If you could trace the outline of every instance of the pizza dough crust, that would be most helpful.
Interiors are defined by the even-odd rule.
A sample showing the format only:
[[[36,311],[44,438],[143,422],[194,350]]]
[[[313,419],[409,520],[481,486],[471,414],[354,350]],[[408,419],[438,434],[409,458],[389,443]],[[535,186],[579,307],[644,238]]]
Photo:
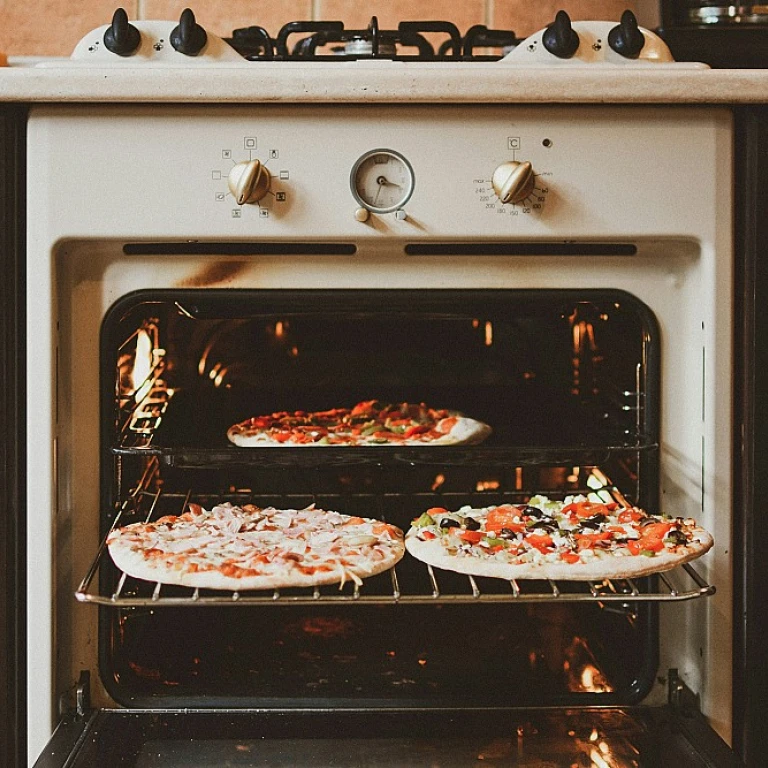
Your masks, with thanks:
[[[481,444],[493,431],[489,425],[454,411],[448,411],[450,418],[457,419],[448,433],[440,437],[429,440],[415,438],[383,443],[361,438],[359,442],[339,443],[321,443],[317,442],[299,443],[290,441],[280,442],[265,432],[259,432],[250,426],[250,419],[232,425],[227,432],[227,438],[235,445],[248,448],[257,447],[343,447],[374,446],[379,447],[469,445]]]
[[[316,586],[356,581],[387,570],[399,561],[405,553],[402,531],[394,526],[367,518],[357,518],[323,510],[276,510],[269,508],[257,512],[287,516],[309,513],[321,529],[308,535],[308,552],[320,557],[316,559],[286,551],[285,531],[270,531],[261,536],[255,530],[240,532],[237,524],[215,527],[213,534],[200,515],[170,516],[151,523],[136,523],[111,531],[107,540],[109,552],[116,566],[132,577],[153,582],[191,587],[227,590],[258,590]],[[259,570],[258,574],[228,575],[217,569],[225,561],[230,561],[238,556],[245,570]],[[248,561],[256,551],[270,559],[265,562]],[[316,570],[312,573],[302,572],[301,567],[311,569],[326,565],[332,570]],[[183,528],[186,534],[181,539],[169,532]],[[344,553],[332,553],[329,546],[339,545]],[[302,539],[294,538],[295,549],[300,550]],[[226,507],[243,512],[243,508],[221,505],[213,511]],[[215,567],[202,571],[201,564]]]
[[[405,547],[412,556],[434,567],[475,576],[484,576],[509,580],[514,579],[547,579],[569,581],[587,581],[607,579],[623,579],[636,578],[669,570],[701,556],[714,545],[713,536],[703,529],[695,528],[696,540],[687,545],[678,547],[678,552],[663,552],[650,557],[632,555],[596,557],[587,563],[581,562],[573,564],[541,561],[521,564],[482,559],[471,556],[455,556],[448,553],[439,538],[426,541],[418,538],[417,532],[411,529],[406,536]]]

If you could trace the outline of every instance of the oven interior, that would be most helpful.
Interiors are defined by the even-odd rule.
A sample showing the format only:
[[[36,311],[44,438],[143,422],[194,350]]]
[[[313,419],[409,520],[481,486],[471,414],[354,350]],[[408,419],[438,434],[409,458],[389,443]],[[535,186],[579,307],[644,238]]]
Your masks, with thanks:
[[[101,464],[102,530],[149,517],[181,513],[189,500],[208,506],[224,500],[297,508],[309,505],[386,520],[405,529],[426,508],[523,502],[536,492],[559,498],[577,493],[624,499],[653,511],[658,508],[660,335],[653,314],[641,301],[619,290],[231,290],[145,290],[124,296],[106,313],[101,334],[102,459]],[[649,599],[662,585],[657,578],[599,584],[518,582],[462,576],[426,567],[408,555],[392,571],[355,584],[269,593],[230,593],[150,584],[120,574],[103,551],[98,566],[100,670],[103,683],[115,701],[126,706],[314,708],[429,708],[631,703],[642,699],[653,683],[658,659],[658,600]],[[369,400],[419,402],[460,411],[493,426],[493,434],[481,445],[434,447],[401,446],[240,448],[227,442],[227,427],[250,416],[285,410],[323,410]]]

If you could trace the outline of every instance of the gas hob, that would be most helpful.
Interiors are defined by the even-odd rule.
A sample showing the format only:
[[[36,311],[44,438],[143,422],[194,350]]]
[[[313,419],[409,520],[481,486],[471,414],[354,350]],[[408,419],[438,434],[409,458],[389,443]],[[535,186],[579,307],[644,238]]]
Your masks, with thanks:
[[[625,11],[619,21],[572,21],[565,11],[559,11],[551,24],[525,39],[518,38],[513,31],[490,29],[483,25],[475,25],[462,34],[453,23],[441,21],[402,21],[393,29],[383,29],[374,15],[366,29],[347,29],[340,21],[294,21],[283,26],[274,36],[258,24],[237,29],[228,37],[221,37],[201,27],[191,9],[185,9],[177,21],[130,21],[124,9],[117,8],[111,22],[90,32],[78,43],[69,59],[46,62],[42,66],[156,66],[160,67],[241,66],[300,63],[383,63],[444,65],[452,63],[495,62],[501,65],[529,67],[593,66],[612,67],[704,66],[676,63],[664,41],[653,32],[639,26],[632,11]]]

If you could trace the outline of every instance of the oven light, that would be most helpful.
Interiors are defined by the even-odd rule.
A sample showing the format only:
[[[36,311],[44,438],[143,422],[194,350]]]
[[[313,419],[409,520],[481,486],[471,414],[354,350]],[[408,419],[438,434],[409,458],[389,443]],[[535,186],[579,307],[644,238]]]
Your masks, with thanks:
[[[137,403],[144,399],[151,389],[151,383],[149,379],[153,366],[153,349],[152,340],[149,334],[144,330],[139,330],[136,335],[136,345],[133,369],[131,373],[131,379],[132,387],[135,393],[134,398]]]
[[[476,329],[479,327],[480,323],[479,319],[476,318],[472,320],[472,327]]]
[[[443,474],[437,474],[431,486],[431,491],[435,491],[439,488],[444,484],[446,479]]]
[[[489,479],[487,480],[481,480],[477,482],[476,486],[476,490],[479,492],[490,490],[497,490],[500,486],[500,481],[493,479]]]
[[[493,327],[491,321],[486,321],[484,328],[485,332],[485,345],[490,347],[493,343]]]
[[[598,750],[593,748],[590,753],[590,758],[592,761],[592,768],[611,768],[610,764],[604,759]]]
[[[589,738],[589,741],[594,743],[598,740],[599,736],[597,729],[593,728]]]

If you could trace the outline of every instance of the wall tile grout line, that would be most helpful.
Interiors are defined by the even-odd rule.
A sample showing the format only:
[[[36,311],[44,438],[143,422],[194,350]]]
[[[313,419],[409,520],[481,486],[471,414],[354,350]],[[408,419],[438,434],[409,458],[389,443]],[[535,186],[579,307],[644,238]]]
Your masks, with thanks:
[[[486,0],[485,5],[485,24],[489,29],[493,29],[494,27],[495,0]]]

